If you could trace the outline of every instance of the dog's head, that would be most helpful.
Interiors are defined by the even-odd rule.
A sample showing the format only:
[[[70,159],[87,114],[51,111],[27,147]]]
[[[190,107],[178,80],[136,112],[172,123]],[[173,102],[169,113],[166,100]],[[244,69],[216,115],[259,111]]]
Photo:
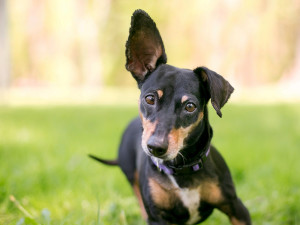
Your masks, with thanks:
[[[168,65],[164,46],[159,32],[154,22],[147,13],[141,10],[136,10],[132,17],[128,40],[126,44],[126,68],[136,80],[141,91],[140,99],[139,103],[140,115],[143,127],[142,144],[143,149],[147,154],[167,161],[175,159],[184,149],[195,144],[199,139],[204,130],[209,128],[206,123],[208,123],[206,105],[210,98],[213,106],[219,116],[222,117],[221,109],[227,101],[233,91],[232,86],[223,77],[212,71],[204,67],[199,67],[194,70],[182,69]]]

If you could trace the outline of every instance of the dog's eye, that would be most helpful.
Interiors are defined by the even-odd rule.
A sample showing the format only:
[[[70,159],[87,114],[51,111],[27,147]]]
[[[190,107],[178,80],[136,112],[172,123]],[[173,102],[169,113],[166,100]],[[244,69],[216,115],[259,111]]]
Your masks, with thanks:
[[[191,112],[195,111],[196,107],[197,106],[193,103],[190,102],[186,104],[185,109],[186,111]]]
[[[147,95],[145,98],[145,102],[146,100],[147,104],[154,105],[155,101],[155,99],[154,95]]]

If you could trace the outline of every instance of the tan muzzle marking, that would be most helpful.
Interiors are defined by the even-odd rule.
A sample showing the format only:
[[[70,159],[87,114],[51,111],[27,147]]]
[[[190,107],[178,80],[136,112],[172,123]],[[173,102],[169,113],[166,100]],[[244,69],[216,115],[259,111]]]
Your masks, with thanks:
[[[142,123],[143,128],[142,141],[142,146],[143,150],[147,153],[147,143],[149,139],[153,134],[155,130],[157,125],[157,121],[152,122],[149,120],[144,118],[140,112],[140,115]]]
[[[177,156],[179,151],[184,147],[184,141],[187,136],[195,129],[202,120],[203,118],[204,113],[202,112],[200,112],[198,118],[196,122],[185,128],[179,127],[181,128],[176,129],[172,129],[169,134],[168,137],[169,144],[168,149],[166,154],[168,154],[168,158],[169,160],[173,159]]]

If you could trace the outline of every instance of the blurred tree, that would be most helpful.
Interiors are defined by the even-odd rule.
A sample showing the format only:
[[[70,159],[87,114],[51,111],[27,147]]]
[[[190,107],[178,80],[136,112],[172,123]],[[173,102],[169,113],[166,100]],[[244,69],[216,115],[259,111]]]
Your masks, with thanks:
[[[29,84],[39,85],[44,84],[49,85],[98,87],[102,85],[131,86],[136,84],[125,69],[125,43],[127,39],[131,13],[138,8],[145,9],[155,21],[160,31],[165,45],[169,63],[180,67],[191,68],[204,65],[215,70],[238,83],[245,85],[255,85],[276,82],[291,68],[295,62],[297,40],[300,34],[300,0],[290,0],[288,4],[283,0],[204,0],[178,1],[163,1],[157,0],[149,1],[133,0],[129,1],[115,0],[77,0],[71,1],[49,0],[28,0],[24,1],[10,0],[8,5],[11,48],[12,68],[12,85]],[[8,24],[4,23],[1,28],[1,38],[5,37]],[[0,16],[5,15],[5,7],[1,7],[2,12]],[[5,0],[0,0],[4,4]]]
[[[6,88],[9,86],[10,80],[10,58],[9,51],[10,53],[9,46],[8,30],[7,9],[6,0],[0,0],[0,88]]]

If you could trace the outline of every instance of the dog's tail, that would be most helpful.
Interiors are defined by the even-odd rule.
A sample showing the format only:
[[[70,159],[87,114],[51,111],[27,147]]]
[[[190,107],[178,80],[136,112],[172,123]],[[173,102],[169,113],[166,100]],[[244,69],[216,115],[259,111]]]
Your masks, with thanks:
[[[88,156],[93,159],[102,163],[106,165],[116,166],[120,165],[118,163],[118,160],[108,160],[102,159],[93,155],[89,154]]]

